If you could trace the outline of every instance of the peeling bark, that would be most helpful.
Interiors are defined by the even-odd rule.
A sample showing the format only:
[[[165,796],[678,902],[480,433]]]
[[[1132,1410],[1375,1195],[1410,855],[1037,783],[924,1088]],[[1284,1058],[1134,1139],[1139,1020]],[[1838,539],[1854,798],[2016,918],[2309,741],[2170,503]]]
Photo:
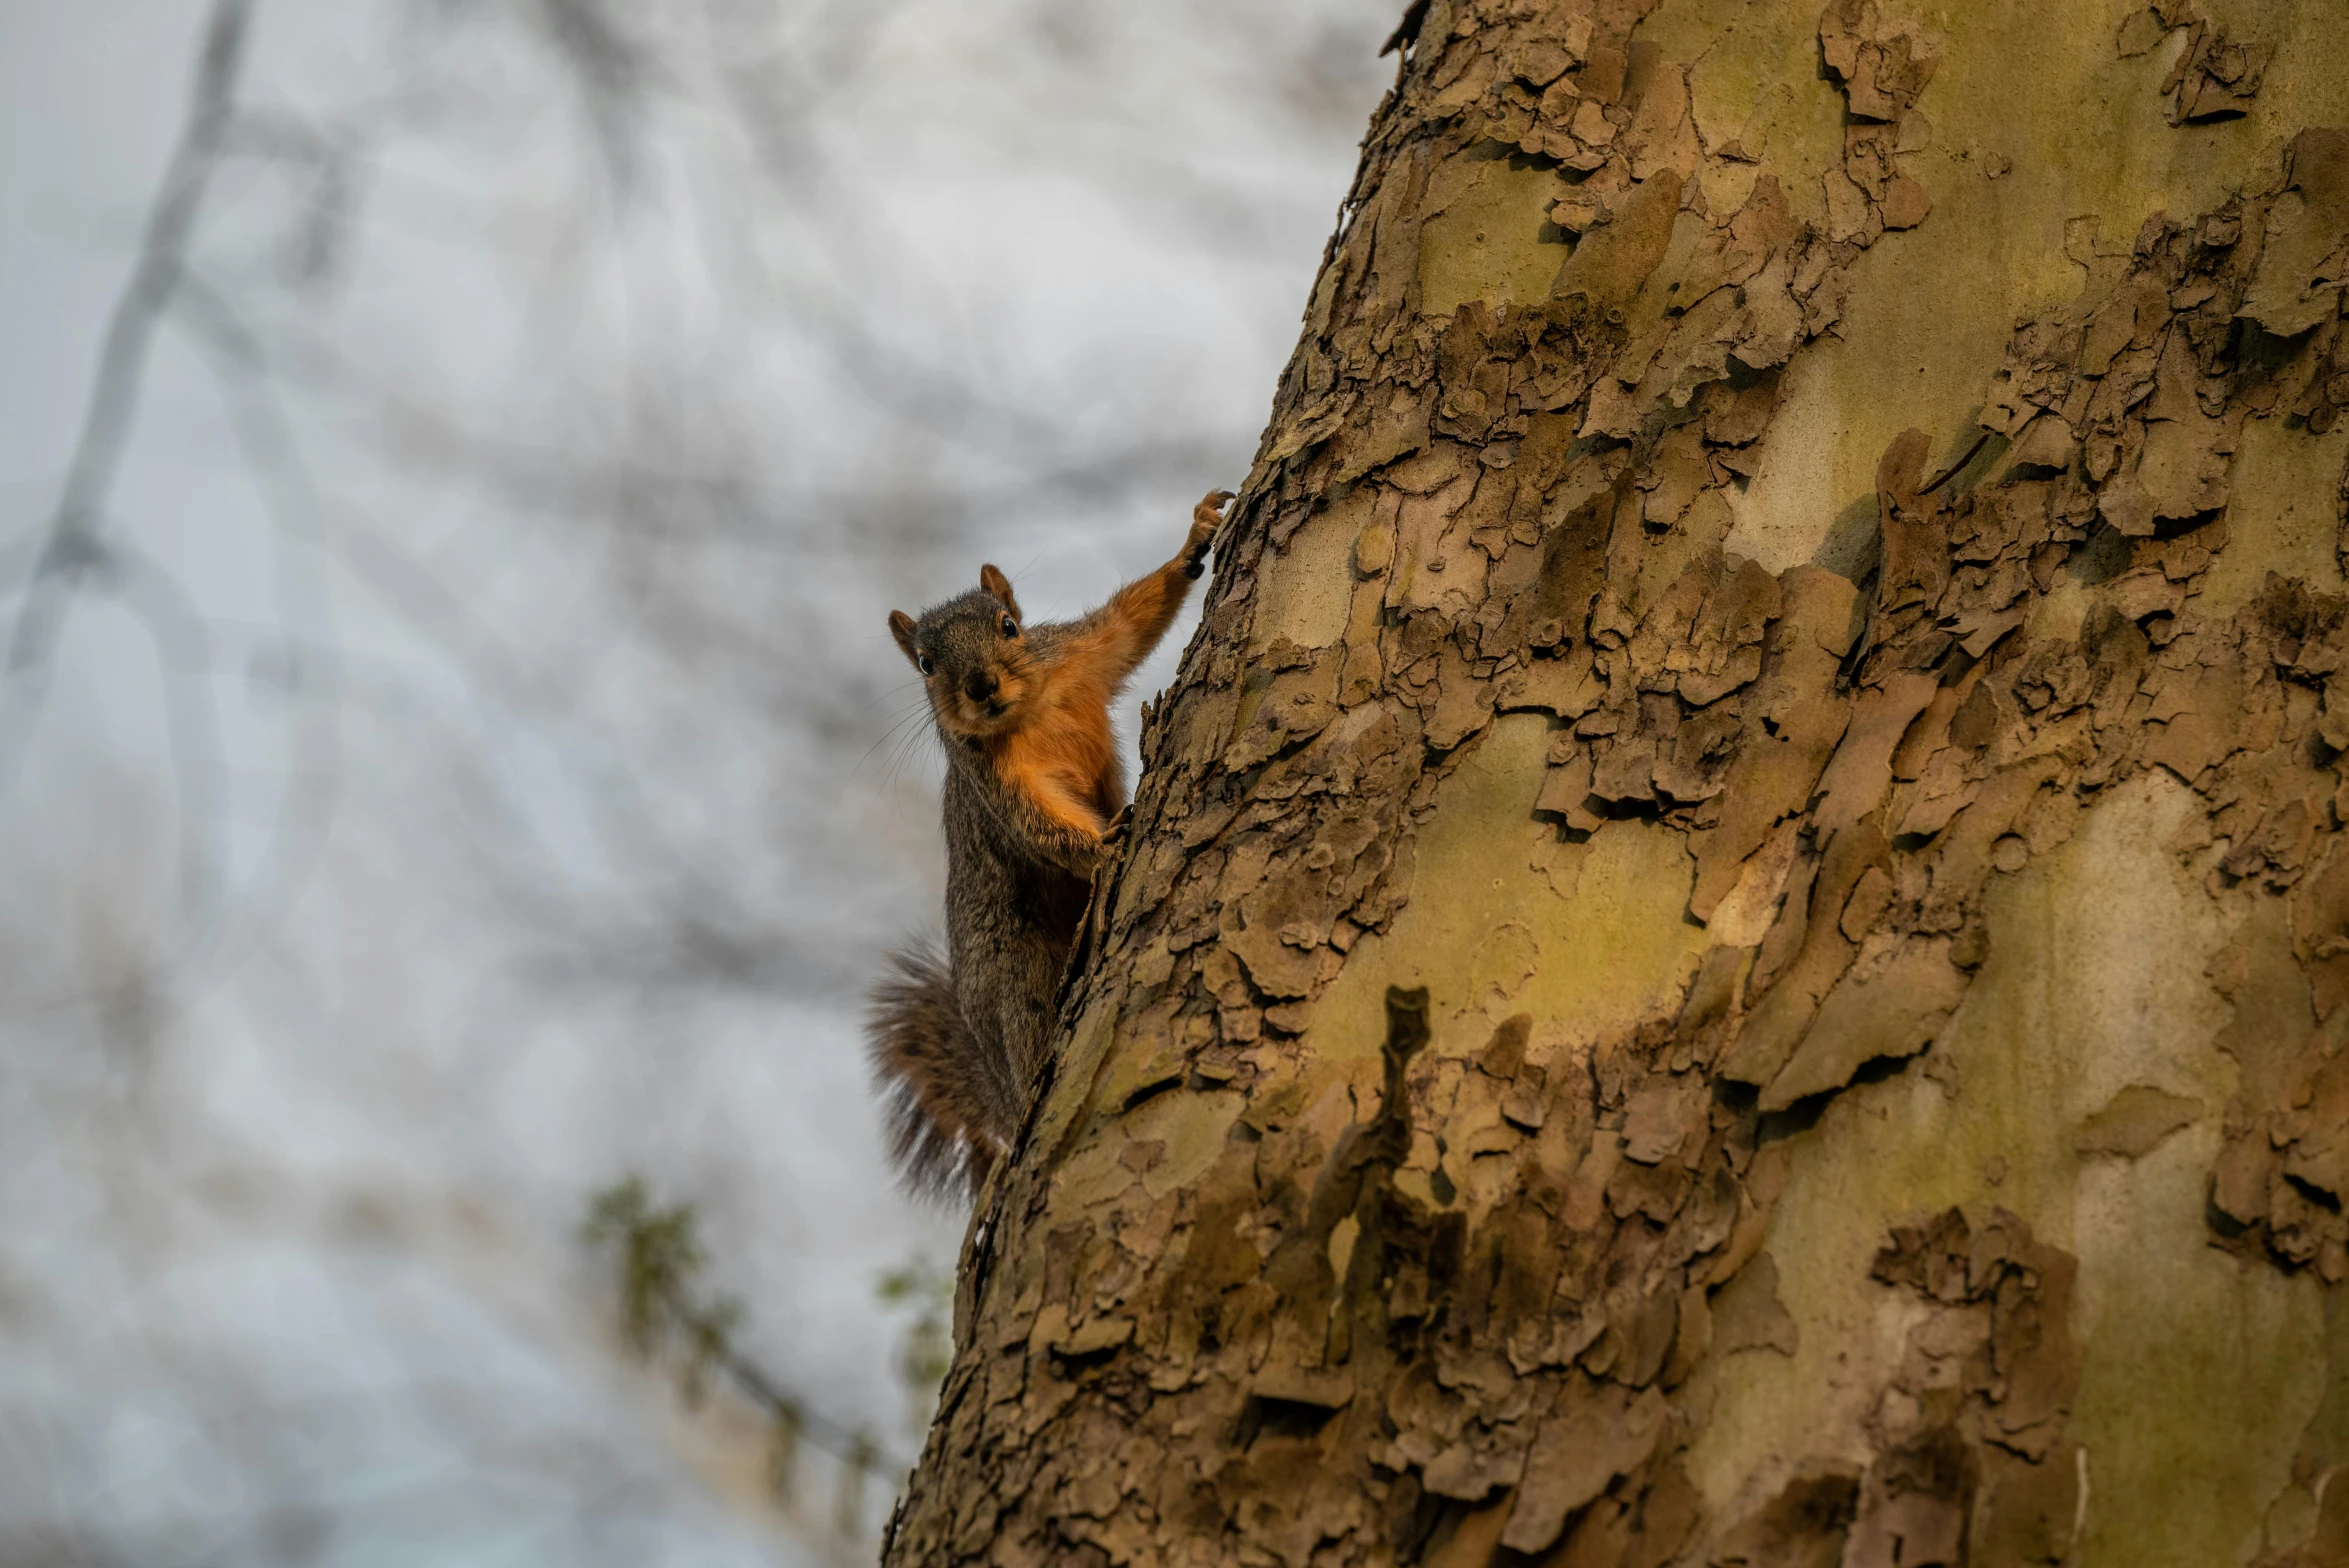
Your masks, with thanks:
[[[889,1549],[890,1562],[1873,1564],[2165,1561],[2339,1562],[2349,1537],[2349,795],[2349,446],[2332,435],[2349,395],[2349,131],[2349,74],[2312,10],[2246,41],[2187,0],[2105,18],[2097,81],[2138,91],[2204,204],[2171,213],[2050,132],[2035,166],[1982,143],[1936,148],[1936,97],[2008,73],[2048,95],[2081,63],[2000,52],[1999,23],[1863,0],[1811,10],[1719,0],[1437,0],[1405,18],[1401,82],[1379,111],[1178,681],[1147,714],[1129,852],[1101,880],[1063,1010],[1059,1065],[1023,1149],[984,1193],[963,1262],[956,1369]],[[1817,365],[1877,352],[1860,397],[1971,408],[1962,425],[1878,437],[1871,495],[1812,491],[1809,558],[1788,555],[1777,465],[1889,418],[1873,407],[1821,432]],[[1939,264],[1989,279],[1964,297],[1906,299],[1911,318],[2004,304],[1977,350],[1910,349],[1881,333],[1914,269]],[[2071,284],[2053,299],[1982,217],[2058,209]],[[1797,46],[1816,68],[1755,89],[1731,68]],[[2215,1418],[2191,1379],[2221,1365],[2241,1406]]]

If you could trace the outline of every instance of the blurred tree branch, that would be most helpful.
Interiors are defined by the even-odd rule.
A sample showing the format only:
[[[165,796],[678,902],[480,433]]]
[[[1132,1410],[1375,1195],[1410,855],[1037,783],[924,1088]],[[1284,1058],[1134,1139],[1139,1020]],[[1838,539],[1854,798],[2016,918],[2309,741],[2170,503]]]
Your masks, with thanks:
[[[878,1466],[900,1475],[911,1469],[912,1457],[891,1452],[869,1430],[848,1426],[818,1412],[747,1355],[735,1341],[743,1309],[737,1298],[702,1294],[699,1283],[709,1263],[693,1204],[658,1207],[641,1176],[631,1175],[594,1195],[582,1233],[588,1245],[611,1256],[624,1343],[641,1361],[673,1360],[681,1391],[689,1404],[700,1404],[713,1372],[761,1413],[770,1426],[770,1478],[779,1497],[788,1502],[795,1491],[797,1450],[804,1441],[835,1458],[842,1468],[838,1513],[843,1535],[857,1532],[864,1484]],[[884,1281],[883,1300],[903,1298]]]
[[[133,428],[154,331],[182,280],[192,234],[235,118],[235,84],[244,58],[252,0],[214,0],[205,25],[189,109],[148,218],[131,274],[109,319],[88,404],[64,483],[6,634],[7,657],[0,683],[0,801],[13,790],[46,696],[55,649],[74,594],[88,584],[113,586],[123,579],[121,560],[104,536],[107,503]],[[186,643],[189,628],[177,602],[156,590],[152,574],[137,574],[145,590],[126,599],[142,615],[167,605],[164,622],[149,620],[161,652]],[[205,770],[190,750],[192,732],[175,706],[174,739],[179,745],[184,806]],[[200,855],[184,864],[183,899],[193,904],[207,893],[209,879]],[[200,832],[201,814],[187,811],[190,836]]]

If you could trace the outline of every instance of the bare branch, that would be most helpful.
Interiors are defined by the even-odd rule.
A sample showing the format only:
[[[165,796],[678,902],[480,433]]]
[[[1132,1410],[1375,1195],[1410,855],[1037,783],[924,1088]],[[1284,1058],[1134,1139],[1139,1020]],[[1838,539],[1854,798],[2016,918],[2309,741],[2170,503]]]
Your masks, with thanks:
[[[177,146],[148,217],[135,266],[109,321],[89,404],[60,498],[33,570],[33,581],[12,622],[0,697],[0,798],[13,787],[46,691],[48,667],[75,586],[105,558],[103,514],[134,421],[155,325],[181,280],[187,249],[235,115],[234,92],[249,29],[253,0],[215,0],[208,19],[189,108]]]

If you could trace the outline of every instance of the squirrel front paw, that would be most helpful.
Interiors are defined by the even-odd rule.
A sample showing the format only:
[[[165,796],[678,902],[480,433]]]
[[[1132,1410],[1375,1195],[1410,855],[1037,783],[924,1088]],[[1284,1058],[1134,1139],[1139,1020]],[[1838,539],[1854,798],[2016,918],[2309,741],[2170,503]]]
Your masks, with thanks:
[[[1217,532],[1225,520],[1220,509],[1235,498],[1232,492],[1218,489],[1209,492],[1194,508],[1193,521],[1181,559],[1185,575],[1194,580],[1203,574],[1208,553]]]

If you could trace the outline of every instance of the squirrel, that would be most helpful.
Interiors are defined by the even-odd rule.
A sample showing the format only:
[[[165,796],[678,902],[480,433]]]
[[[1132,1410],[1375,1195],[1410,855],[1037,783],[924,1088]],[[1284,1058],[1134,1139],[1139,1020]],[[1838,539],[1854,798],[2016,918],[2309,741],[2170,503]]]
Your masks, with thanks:
[[[871,1063],[884,1099],[890,1153],[905,1185],[918,1196],[974,1195],[990,1169],[1013,1146],[1044,1068],[1057,989],[1089,900],[1092,875],[1121,836],[1127,797],[1108,709],[1124,683],[1160,642],[1201,572],[1231,493],[1217,489],[1197,504],[1185,544],[1168,563],[1118,589],[1103,606],[1075,621],[1030,625],[1005,575],[992,564],[982,566],[979,587],[913,616],[892,610],[888,623],[896,643],[918,672],[948,763],[943,794],[947,946],[920,938],[888,954],[889,972],[873,989],[867,1030]]]

